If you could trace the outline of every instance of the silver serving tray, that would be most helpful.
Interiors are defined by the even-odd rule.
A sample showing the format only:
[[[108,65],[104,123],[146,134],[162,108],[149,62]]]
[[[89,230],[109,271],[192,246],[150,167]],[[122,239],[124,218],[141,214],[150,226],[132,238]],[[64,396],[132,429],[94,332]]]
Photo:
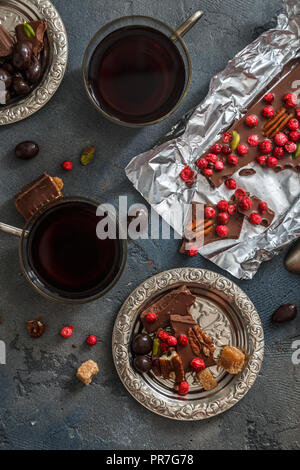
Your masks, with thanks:
[[[50,1],[46,0],[0,0],[0,23],[10,32],[14,35],[14,28],[18,23],[41,19],[48,22],[48,30],[46,36],[45,58],[44,71],[42,79],[29,95],[5,106],[0,106],[0,125],[5,125],[17,122],[28,117],[36,112],[44,106],[51,98],[58,88],[63,78],[66,69],[68,56],[68,47],[67,36],[65,28],[61,18],[57,11]]]
[[[128,297],[117,316],[113,332],[112,343],[112,349],[115,365],[120,378],[124,385],[132,396],[145,407],[159,415],[178,420],[200,420],[214,416],[227,410],[243,398],[252,386],[260,370],[264,352],[264,337],[263,330],[259,316],[253,304],[245,293],[235,284],[225,277],[211,271],[192,268],[178,268],[158,274],[144,282]],[[218,383],[217,387],[209,392],[204,390],[191,372],[186,378],[190,386],[189,394],[181,398],[174,390],[174,383],[155,376],[152,371],[142,375],[136,372],[132,366],[131,342],[134,335],[142,329],[139,319],[140,313],[167,292],[184,284],[196,295],[197,299],[191,310],[193,316],[214,341],[216,348],[215,358],[223,346],[229,344],[244,349],[250,356],[247,365],[241,374],[235,376],[227,373],[218,366],[210,368]]]

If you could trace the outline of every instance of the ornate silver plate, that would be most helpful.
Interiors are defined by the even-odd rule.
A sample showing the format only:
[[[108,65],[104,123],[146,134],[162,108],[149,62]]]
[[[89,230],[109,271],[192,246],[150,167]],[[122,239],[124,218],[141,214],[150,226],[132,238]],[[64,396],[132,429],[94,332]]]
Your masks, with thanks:
[[[14,33],[14,29],[17,24],[22,22],[42,19],[48,22],[47,40],[47,48],[46,63],[43,77],[38,85],[34,88],[30,94],[25,97],[0,108],[0,125],[7,125],[25,119],[39,110],[47,103],[57,90],[63,78],[67,66],[68,50],[67,34],[64,25],[60,16],[55,8],[49,0],[0,0],[0,22],[9,32]]]
[[[227,410],[244,397],[254,383],[261,367],[264,351],[264,339],[263,330],[259,316],[253,304],[247,296],[238,286],[228,279],[211,271],[192,268],[178,268],[158,274],[144,282],[128,297],[117,316],[113,332],[112,343],[113,356],[116,368],[122,382],[132,396],[144,406],[155,413],[170,418],[180,420],[200,420],[214,416]],[[217,387],[209,392],[205,392],[192,373],[187,376],[190,387],[189,394],[182,398],[174,392],[174,383],[155,376],[152,372],[141,375],[136,372],[132,366],[131,340],[134,335],[142,328],[138,317],[142,311],[171,290],[185,284],[198,297],[191,309],[192,314],[202,328],[213,338],[216,348],[215,358],[221,347],[229,344],[244,349],[250,356],[247,365],[240,375],[232,376],[217,366],[210,369],[218,383]]]

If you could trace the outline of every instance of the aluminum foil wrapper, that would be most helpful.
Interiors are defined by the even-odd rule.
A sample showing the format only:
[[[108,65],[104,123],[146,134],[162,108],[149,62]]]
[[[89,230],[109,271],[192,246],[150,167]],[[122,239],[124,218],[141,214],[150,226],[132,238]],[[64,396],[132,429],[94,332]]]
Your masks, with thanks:
[[[164,138],[155,148],[133,158],[125,169],[127,176],[136,188],[166,222],[171,224],[175,231],[182,235],[183,231],[183,217],[169,219],[170,212],[177,209],[179,204],[182,210],[193,201],[217,203],[221,199],[228,199],[228,190],[222,185],[218,188],[211,188],[205,177],[199,174],[195,185],[189,189],[179,176],[181,170],[188,164],[192,167],[197,157],[205,152],[233,122],[243,117],[247,108],[254,99],[283,68],[292,59],[300,57],[300,0],[286,0],[284,4],[286,13],[279,15],[276,28],[266,32],[236,55],[228,64],[226,68],[211,80],[208,95],[197,108],[182,119]],[[278,173],[267,171],[253,162],[249,166],[255,168],[256,174],[246,179],[239,176],[237,171],[234,176],[238,185],[267,202],[276,214],[272,224],[267,229],[261,226],[255,227],[245,220],[239,240],[221,240],[201,247],[199,253],[239,279],[251,279],[257,271],[262,261],[269,260],[290,242],[300,236],[300,175],[290,170],[285,170]]]

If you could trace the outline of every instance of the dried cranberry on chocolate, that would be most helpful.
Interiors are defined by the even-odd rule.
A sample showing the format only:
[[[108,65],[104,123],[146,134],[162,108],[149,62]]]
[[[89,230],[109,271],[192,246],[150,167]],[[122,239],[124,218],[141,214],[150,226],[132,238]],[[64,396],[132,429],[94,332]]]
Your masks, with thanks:
[[[211,177],[213,174],[213,170],[209,168],[207,168],[203,170],[203,172],[204,176],[209,177]]]
[[[296,143],[294,142],[288,141],[285,145],[284,147],[287,152],[290,153],[294,153],[296,151],[297,147]]]
[[[18,42],[15,47],[14,50],[13,54],[12,61],[13,66],[19,70],[25,70],[30,66],[33,53],[32,49],[32,45],[29,41],[26,41],[22,42]]]
[[[238,188],[235,192],[235,197],[239,199],[245,196],[246,195],[246,191],[244,189],[240,188]]]
[[[225,225],[219,225],[217,226],[216,227],[216,232],[218,236],[222,237],[226,237],[228,233],[228,227]]]
[[[210,149],[211,153],[218,154],[220,154],[222,152],[222,148],[221,144],[217,143],[215,144],[213,144]]]
[[[243,144],[239,144],[241,145],[238,145],[237,149],[237,153],[240,155],[244,155],[248,153],[248,149],[247,145]]]
[[[286,106],[290,108],[296,107],[297,103],[297,96],[293,93],[286,93],[288,94],[284,95],[283,100]]]
[[[274,140],[277,146],[284,146],[288,140],[287,136],[282,132],[280,132],[275,135]]]
[[[289,137],[290,141],[297,142],[300,140],[300,131],[296,130],[295,131],[291,131],[289,134]]]
[[[41,76],[41,64],[37,57],[33,56],[32,61],[30,65],[26,70],[25,72],[25,76],[28,82],[32,84],[37,83]]]
[[[239,207],[244,210],[247,210],[251,209],[252,205],[252,199],[246,196],[239,201]]]
[[[262,214],[264,214],[268,209],[268,204],[266,202],[262,201],[260,201],[259,205],[259,209]]]
[[[214,218],[216,214],[216,210],[214,208],[210,207],[206,207],[204,213],[205,219],[209,219]]]
[[[260,165],[264,165],[266,162],[266,157],[265,155],[261,155],[256,157],[256,162]]]
[[[207,160],[205,159],[207,158],[199,158],[196,162],[196,164],[198,168],[203,169],[207,168],[208,164]]]
[[[285,151],[283,147],[277,147],[279,146],[275,147],[274,147],[273,151],[273,155],[274,157],[279,159],[283,158],[283,157],[285,153]]]
[[[260,215],[258,213],[254,212],[253,212],[250,217],[250,219],[249,219],[251,224],[256,225],[260,225],[262,221],[262,219]]]
[[[271,156],[267,158],[267,166],[270,168],[277,166],[278,163],[278,159],[274,157]]]
[[[0,70],[0,84],[2,83],[4,84],[4,88],[7,89],[11,86],[12,81],[12,77],[10,73],[5,69],[1,67]]]
[[[220,171],[224,169],[224,165],[223,161],[219,160],[215,163],[215,167],[214,167],[216,171]]]
[[[134,352],[135,353],[139,355],[144,355],[148,354],[152,350],[152,346],[153,342],[151,338],[148,334],[143,334],[141,333],[134,337],[132,344],[132,348]]]
[[[141,373],[145,373],[149,371],[151,369],[152,365],[152,361],[149,357],[141,355],[139,355],[135,357],[133,363],[136,370]]]
[[[228,222],[230,218],[229,214],[226,212],[220,212],[217,217],[218,223],[221,225],[226,225]]]
[[[272,145],[271,141],[267,140],[265,140],[259,144],[259,149],[262,154],[267,154],[271,153],[272,149]]]
[[[262,115],[267,118],[272,118],[274,115],[275,114],[274,109],[272,106],[266,106],[262,111]]]
[[[237,156],[233,155],[229,155],[227,159],[227,163],[234,166],[238,164],[239,160],[239,158]]]
[[[228,202],[225,200],[220,200],[217,205],[218,209],[223,212],[226,211],[227,211],[228,207]]]
[[[223,145],[222,148],[222,153],[226,155],[229,155],[230,154],[232,150],[230,146],[228,145]]]
[[[230,178],[225,181],[225,183],[226,187],[231,190],[236,189],[237,185],[236,181],[234,180],[236,179]]]
[[[216,162],[218,159],[217,155],[212,153],[211,153],[207,155],[206,158],[207,161],[212,163],[216,163]]]
[[[237,211],[236,206],[234,204],[230,204],[228,207],[228,213],[231,215],[235,215]]]
[[[259,143],[259,139],[258,135],[253,134],[248,137],[248,144],[252,147],[254,147],[258,145]]]
[[[223,142],[225,143],[229,143],[232,139],[232,134],[228,132],[224,132],[226,133],[223,133],[222,138]]]
[[[19,77],[15,77],[14,76],[12,85],[14,92],[18,95],[25,95],[29,93],[30,91],[30,87],[29,85],[23,78]]]
[[[287,127],[292,131],[297,130],[299,127],[299,122],[296,118],[292,118],[287,124]]]
[[[274,94],[270,92],[268,93],[264,96],[264,101],[268,103],[272,103],[274,99]]]
[[[253,127],[257,126],[258,122],[258,119],[256,115],[250,115],[246,117],[245,122],[248,127]]]

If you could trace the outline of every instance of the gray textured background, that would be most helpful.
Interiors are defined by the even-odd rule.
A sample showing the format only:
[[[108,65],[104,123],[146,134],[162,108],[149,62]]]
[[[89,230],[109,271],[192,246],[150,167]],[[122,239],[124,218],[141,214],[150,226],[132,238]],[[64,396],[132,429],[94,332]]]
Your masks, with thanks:
[[[130,244],[128,265],[120,282],[106,297],[90,305],[78,307],[61,307],[46,301],[33,291],[20,273],[16,239],[0,233],[0,314],[4,322],[0,325],[0,338],[7,343],[7,366],[0,365],[0,449],[267,449],[272,448],[299,449],[299,367],[291,364],[291,342],[299,336],[299,318],[284,326],[271,325],[270,318],[273,310],[283,303],[296,302],[300,308],[299,277],[285,272],[282,255],[263,265],[252,281],[238,282],[255,303],[263,321],[266,339],[266,351],[262,370],[253,388],[244,399],[228,412],[208,421],[191,423],[173,422],[152,414],[132,399],[121,384],[114,368],[111,355],[111,335],[115,317],[124,300],[139,283],[157,272],[180,266],[199,266],[222,272],[209,262],[199,257],[191,259],[178,254],[178,241],[145,241]],[[151,147],[181,115],[199,102],[207,92],[210,77],[223,68],[231,57],[264,30],[270,27],[281,8],[280,0],[91,0],[53,0],[67,27],[70,48],[68,69],[62,85],[52,101],[41,111],[25,121],[0,129],[1,146],[0,159],[0,212],[2,221],[21,226],[23,221],[14,208],[12,198],[23,185],[45,171],[64,178],[66,194],[81,194],[116,203],[119,194],[126,194],[131,202],[144,202],[124,176],[124,168],[131,157]],[[84,50],[91,36],[106,22],[122,15],[138,13],[158,17],[176,27],[199,7],[205,11],[205,16],[185,38],[193,63],[193,79],[187,99],[177,112],[162,124],[140,130],[121,128],[103,119],[89,103],[82,85],[80,67]],[[89,357],[94,359],[100,364],[100,373],[90,387],[83,388],[74,377],[77,366]],[[97,145],[97,159],[86,168],[76,164],[73,172],[64,174],[59,165],[65,158],[77,161],[79,153],[88,144]],[[26,139],[34,139],[40,144],[41,152],[37,159],[27,162],[18,161],[13,154],[15,144]],[[39,340],[30,339],[23,323],[40,315],[47,324],[46,334]],[[75,332],[71,340],[65,341],[57,334],[65,324],[74,324]],[[100,343],[91,351],[83,340],[90,332],[100,336]]]

